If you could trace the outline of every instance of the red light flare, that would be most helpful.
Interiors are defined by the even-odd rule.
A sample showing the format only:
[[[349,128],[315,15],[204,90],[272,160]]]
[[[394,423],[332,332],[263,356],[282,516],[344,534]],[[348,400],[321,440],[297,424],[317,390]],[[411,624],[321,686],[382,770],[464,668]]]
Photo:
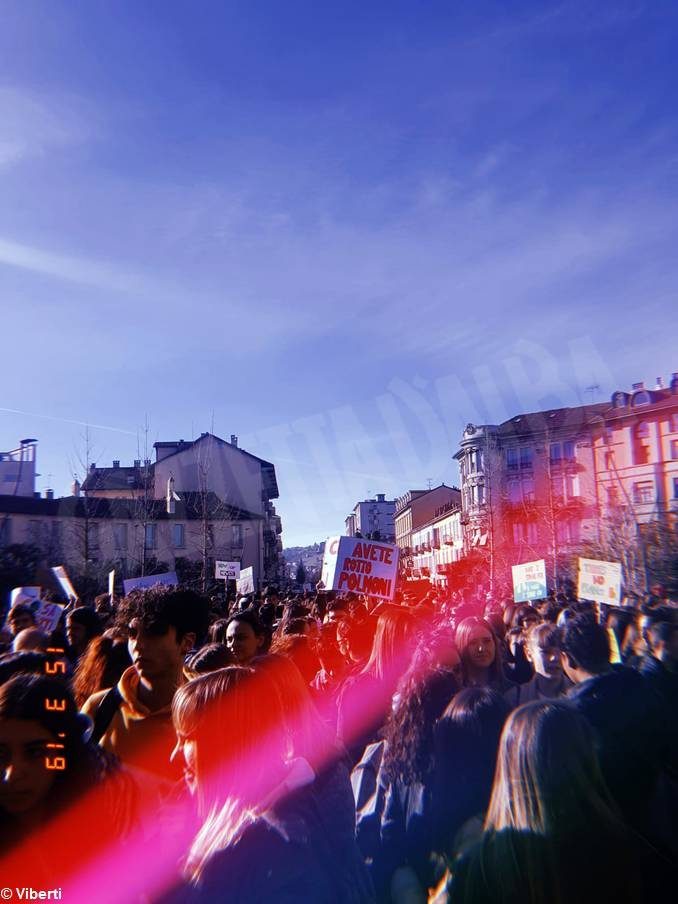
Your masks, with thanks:
[[[179,881],[179,865],[195,836],[196,822],[194,801],[184,796],[167,815],[171,818],[170,832],[159,832],[159,821],[164,815],[156,809],[142,813],[131,832],[122,835],[105,822],[115,810],[116,797],[120,792],[115,779],[93,789],[0,859],[0,873],[8,886],[20,887],[27,884],[36,887],[63,887],[63,901],[75,904],[127,904],[143,896],[151,902]],[[411,638],[406,637],[396,650],[388,666],[385,685],[365,686],[350,715],[347,742],[358,738],[390,702],[390,692],[409,666],[412,652]],[[256,752],[246,769],[238,773],[238,789],[245,797],[255,801],[267,799],[274,791],[269,765],[278,743],[278,725],[266,726],[264,721],[264,729],[257,739]],[[215,739],[215,745],[222,745],[224,753],[220,763],[209,775],[208,781],[220,787],[232,784],[232,754],[225,739]],[[336,755],[336,748],[323,740],[317,742],[309,752],[317,772]],[[254,705],[265,707],[265,696],[271,692],[270,679],[254,674]],[[166,745],[149,744],[144,751],[144,763],[151,765],[166,753]],[[430,632],[436,613],[417,618],[416,628],[420,639]],[[293,732],[303,722],[304,713],[286,713],[286,721]],[[334,705],[328,699],[319,705],[321,716],[328,718]],[[51,864],[58,864],[57,872],[45,867],[45,851]]]

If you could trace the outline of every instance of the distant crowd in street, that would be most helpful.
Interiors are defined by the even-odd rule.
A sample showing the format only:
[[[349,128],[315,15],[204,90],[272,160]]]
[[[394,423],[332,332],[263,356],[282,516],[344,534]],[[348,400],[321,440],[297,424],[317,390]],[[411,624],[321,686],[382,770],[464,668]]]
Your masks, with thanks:
[[[490,587],[486,573],[476,568],[448,590],[401,582],[392,601],[324,590],[207,596],[181,586],[154,586],[117,599],[72,600],[51,636],[38,630],[34,606],[24,601],[9,609],[0,639],[0,874],[6,887],[63,888],[63,901],[182,902],[345,904],[443,902],[529,904],[668,901],[675,896],[678,853],[678,604],[662,586],[618,609],[576,598],[566,591],[516,605],[507,586]]]

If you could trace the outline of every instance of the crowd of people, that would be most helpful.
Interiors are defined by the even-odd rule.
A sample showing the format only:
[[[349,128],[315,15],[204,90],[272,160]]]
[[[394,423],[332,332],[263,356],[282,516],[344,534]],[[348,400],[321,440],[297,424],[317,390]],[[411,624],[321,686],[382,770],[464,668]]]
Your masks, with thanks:
[[[477,573],[452,591],[398,589],[392,601],[328,592],[206,597],[183,587],[154,586],[115,600],[104,594],[89,605],[71,604],[55,633],[41,633],[31,604],[18,603],[7,614],[0,665],[0,875],[5,886],[63,889],[63,900],[336,904],[478,902],[662,901],[674,896],[678,853],[678,607],[662,592],[626,608],[612,608],[563,594],[518,605],[507,595],[488,592]]]

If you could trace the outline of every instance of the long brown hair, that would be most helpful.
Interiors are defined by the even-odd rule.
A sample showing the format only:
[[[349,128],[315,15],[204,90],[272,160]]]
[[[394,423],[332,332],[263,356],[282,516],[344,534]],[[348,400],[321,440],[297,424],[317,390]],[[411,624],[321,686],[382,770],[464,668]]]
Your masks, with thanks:
[[[497,831],[513,829],[552,837],[597,830],[618,834],[621,823],[600,771],[594,747],[593,732],[587,721],[569,703],[562,701],[538,701],[522,705],[511,714],[502,732],[492,794],[484,828]]]

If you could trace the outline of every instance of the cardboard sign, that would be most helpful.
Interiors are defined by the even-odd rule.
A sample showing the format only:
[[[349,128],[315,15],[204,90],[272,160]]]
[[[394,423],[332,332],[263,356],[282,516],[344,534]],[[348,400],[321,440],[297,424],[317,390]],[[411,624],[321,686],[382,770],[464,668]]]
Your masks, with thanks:
[[[215,578],[225,580],[238,580],[240,576],[240,563],[227,561],[215,561]]]
[[[349,591],[389,600],[393,599],[397,575],[399,550],[399,546],[352,537],[335,537],[327,541],[322,573],[322,579],[326,589],[341,592]]]
[[[237,580],[237,592],[242,595],[246,595],[254,592],[254,576],[253,567],[251,566],[245,568],[240,571],[240,576]]]
[[[70,580],[64,567],[60,565],[52,568],[53,573],[57,579],[67,600],[70,601],[71,597],[78,598],[78,595],[73,585]]]
[[[621,578],[621,564],[617,562],[610,562],[588,559],[579,557],[578,587],[577,594],[580,599],[586,599],[617,606],[620,600]]]
[[[108,577],[108,592],[112,603],[114,598],[115,578],[115,568],[109,572]]]
[[[514,597],[514,602],[525,602],[545,598],[547,594],[546,571],[544,559],[512,566]]]
[[[51,634],[56,628],[62,615],[64,607],[58,604],[49,602],[42,602],[40,608],[36,614],[36,624],[39,629],[47,634]]]
[[[39,601],[41,592],[41,588],[38,586],[25,586],[21,587],[17,587],[12,590],[10,596],[10,607],[11,607],[19,603],[33,603]]]
[[[173,586],[179,583],[175,572],[170,572],[130,579],[125,579],[123,582],[124,593],[127,594],[136,589],[148,588],[159,584]]]

